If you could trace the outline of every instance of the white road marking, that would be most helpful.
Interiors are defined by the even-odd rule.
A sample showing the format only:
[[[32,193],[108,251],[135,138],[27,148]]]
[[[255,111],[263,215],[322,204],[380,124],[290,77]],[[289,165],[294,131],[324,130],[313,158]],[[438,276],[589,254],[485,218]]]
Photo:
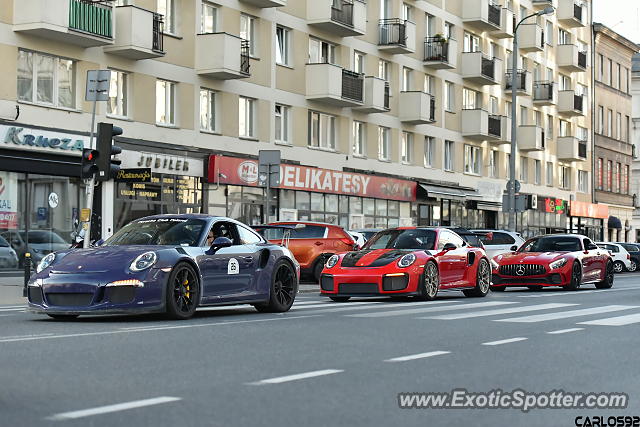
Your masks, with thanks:
[[[261,380],[256,382],[248,383],[248,385],[277,384],[316,377],[329,375],[344,372],[344,370],[332,369],[324,369],[326,370],[321,370],[291,375]]]
[[[561,334],[579,331],[584,330],[584,328],[570,328],[568,329],[564,329],[546,332],[548,334],[553,334],[553,335],[557,334]]]
[[[554,296],[561,296],[570,295],[577,296],[595,293],[607,292],[626,291],[639,291],[640,287],[632,288],[634,287],[626,287],[624,288],[604,289],[582,290],[578,291],[560,292],[545,292],[534,295],[513,295],[522,298],[538,298]]]
[[[0,312],[9,312],[26,311],[26,309],[25,307],[22,307],[18,308],[4,308],[0,309]]]
[[[44,333],[42,334],[38,334],[24,335],[8,336],[4,336],[0,337],[0,340],[5,339],[21,338],[26,337],[43,337],[53,335],[53,333]]]
[[[383,305],[379,305],[375,307],[367,306],[350,307],[351,303],[340,304],[344,306],[342,307],[314,310],[313,313],[329,313],[347,311],[352,311],[372,309],[394,309],[400,307],[409,307],[427,305],[436,305],[443,304],[458,305],[460,304],[459,300],[439,300],[437,301],[430,301],[408,302],[404,303],[388,302]]]
[[[581,322],[578,324],[589,325],[615,326],[622,326],[636,323],[640,323],[640,314],[633,314],[629,315],[619,316],[607,318]]]
[[[517,338],[513,338],[501,340],[482,343],[482,345],[489,346],[501,345],[504,344],[516,342],[527,340],[529,338],[523,337],[515,337]]]
[[[160,397],[122,403],[75,411],[56,414],[47,418],[47,419],[56,421],[65,420],[77,419],[92,416],[116,412],[138,408],[155,405],[183,400],[178,397],[173,397],[163,396]]]
[[[7,306],[0,306],[0,310],[7,309],[25,309],[28,307],[25,305],[9,305]]]
[[[434,351],[430,352],[417,354],[398,357],[393,358],[385,360],[385,362],[401,362],[408,361],[425,358],[441,355],[447,354],[451,353],[448,351]]]
[[[461,310],[473,308],[495,306],[512,304],[516,304],[515,302],[501,301],[488,301],[490,302],[476,303],[466,303],[444,306],[412,309],[377,312],[359,314],[345,315],[349,317],[363,317],[367,318],[374,317],[384,317],[408,315],[429,312],[434,312],[452,310]]]
[[[436,316],[428,317],[421,317],[421,319],[455,320],[460,319],[473,318],[487,316],[533,311],[552,309],[579,305],[577,304],[550,303],[546,304],[542,304],[530,306],[510,307],[510,308],[476,311],[465,313],[456,313]]]
[[[317,317],[320,315],[305,315],[303,316],[290,316],[264,319],[248,320],[208,323],[204,323],[188,325],[161,327],[156,328],[152,327],[142,327],[131,329],[121,329],[109,331],[92,332],[69,334],[61,334],[45,336],[24,336],[5,338],[0,336],[0,343],[15,342],[30,341],[52,339],[108,335],[137,332],[177,329],[202,327],[213,326],[221,326],[237,324],[252,323],[267,322],[279,320],[291,320],[305,318]]]
[[[529,323],[553,320],[597,314],[611,312],[626,310],[636,308],[639,306],[609,305],[607,306],[561,312],[510,318],[492,320],[499,322],[506,322]]]
[[[384,303],[383,301],[369,301],[367,302],[364,301],[360,302],[349,302],[327,303],[320,303],[311,305],[307,305],[300,307],[293,306],[290,310],[297,310],[315,308],[320,308],[340,306],[342,307],[349,306],[373,305]]]

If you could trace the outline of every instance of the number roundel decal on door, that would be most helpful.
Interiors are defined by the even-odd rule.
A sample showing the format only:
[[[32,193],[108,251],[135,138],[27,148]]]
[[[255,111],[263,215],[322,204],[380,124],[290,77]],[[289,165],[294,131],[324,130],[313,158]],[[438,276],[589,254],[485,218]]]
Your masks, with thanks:
[[[230,260],[229,258],[227,273],[228,275],[239,274],[239,264],[237,260],[235,258],[231,258]]]

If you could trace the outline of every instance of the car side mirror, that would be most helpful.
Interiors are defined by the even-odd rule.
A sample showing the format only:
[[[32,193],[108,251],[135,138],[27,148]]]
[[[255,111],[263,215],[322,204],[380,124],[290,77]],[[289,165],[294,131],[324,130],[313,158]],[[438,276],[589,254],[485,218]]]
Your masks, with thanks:
[[[455,244],[451,243],[446,243],[443,248],[443,251],[448,251],[457,249],[457,246]]]
[[[216,249],[228,247],[232,246],[233,244],[232,240],[226,237],[217,237],[213,242],[211,245],[211,249]]]
[[[512,252],[516,252],[518,248],[516,245],[514,245],[510,247],[510,249]]]

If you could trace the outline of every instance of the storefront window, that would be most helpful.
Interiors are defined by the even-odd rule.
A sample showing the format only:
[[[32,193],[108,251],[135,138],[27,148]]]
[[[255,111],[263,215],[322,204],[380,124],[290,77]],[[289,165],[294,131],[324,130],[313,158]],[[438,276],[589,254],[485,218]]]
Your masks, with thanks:
[[[373,199],[364,199],[363,202],[363,210],[365,215],[375,215],[375,200]]]
[[[280,208],[292,209],[296,208],[295,199],[295,192],[292,190],[280,190]]]
[[[387,216],[387,202],[386,200],[382,200],[376,199],[375,203],[376,209],[376,216]]]
[[[339,212],[342,213],[348,213],[349,211],[349,196],[339,196]]]
[[[314,211],[324,211],[324,198],[322,193],[311,193],[311,210]]]
[[[362,199],[358,197],[352,197],[350,198],[349,199],[349,212],[353,214],[362,214],[363,212],[363,199]]]
[[[338,196],[333,194],[328,194],[326,195],[325,196],[325,211],[328,212],[338,212]]]
[[[296,191],[296,208],[299,210],[305,211],[309,211],[310,209],[310,195],[311,193],[300,191]]]
[[[388,216],[391,217],[399,217],[400,215],[400,203],[396,201],[389,201],[388,204]]]

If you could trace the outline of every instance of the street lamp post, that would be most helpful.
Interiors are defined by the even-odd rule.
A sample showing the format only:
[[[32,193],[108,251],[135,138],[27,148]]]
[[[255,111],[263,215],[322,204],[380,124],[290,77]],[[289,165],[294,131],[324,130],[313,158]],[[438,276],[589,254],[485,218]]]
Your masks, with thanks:
[[[511,107],[511,137],[510,172],[508,190],[509,207],[508,230],[516,232],[516,223],[515,219],[516,209],[516,156],[517,142],[516,138],[517,130],[517,122],[516,118],[517,110],[517,94],[516,90],[517,78],[517,63],[519,54],[518,47],[518,36],[517,31],[520,25],[526,20],[532,17],[553,14],[555,10],[553,6],[549,6],[544,9],[534,14],[532,14],[521,19],[514,28],[514,34],[512,60],[511,83],[512,98]]]

